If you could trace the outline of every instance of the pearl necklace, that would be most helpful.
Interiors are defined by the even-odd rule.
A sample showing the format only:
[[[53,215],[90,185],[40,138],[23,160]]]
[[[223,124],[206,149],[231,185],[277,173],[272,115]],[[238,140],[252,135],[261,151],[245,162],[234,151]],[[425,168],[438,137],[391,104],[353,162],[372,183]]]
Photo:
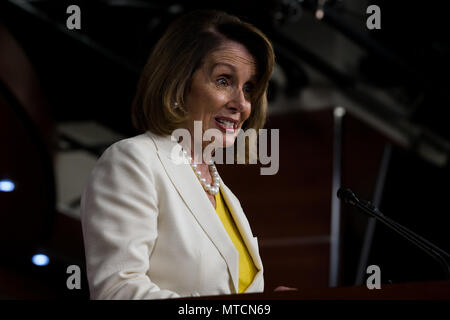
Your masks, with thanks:
[[[210,174],[211,174],[213,182],[212,185],[208,183],[206,183],[206,179],[201,176],[201,171],[197,169],[197,164],[193,163],[192,162],[193,158],[189,155],[188,155],[187,151],[183,150],[183,154],[185,155],[188,160],[191,167],[192,168],[203,187],[208,193],[214,196],[215,195],[219,192],[220,181],[220,177],[214,164],[211,160],[209,164],[208,165]]]

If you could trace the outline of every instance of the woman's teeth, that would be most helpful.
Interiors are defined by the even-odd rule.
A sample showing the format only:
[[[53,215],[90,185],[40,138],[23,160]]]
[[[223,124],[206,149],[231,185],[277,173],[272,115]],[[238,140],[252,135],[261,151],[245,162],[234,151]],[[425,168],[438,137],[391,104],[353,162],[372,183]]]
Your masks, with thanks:
[[[235,123],[233,122],[222,119],[215,119],[222,124],[228,129],[234,129]]]

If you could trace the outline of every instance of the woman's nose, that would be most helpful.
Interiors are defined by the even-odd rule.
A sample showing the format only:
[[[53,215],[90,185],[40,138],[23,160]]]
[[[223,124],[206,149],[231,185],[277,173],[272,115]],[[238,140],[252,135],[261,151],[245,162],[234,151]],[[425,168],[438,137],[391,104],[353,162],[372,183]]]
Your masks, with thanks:
[[[229,106],[239,112],[245,112],[248,107],[249,109],[251,104],[243,89],[241,88],[235,88],[237,89],[233,90],[233,95],[231,100]]]

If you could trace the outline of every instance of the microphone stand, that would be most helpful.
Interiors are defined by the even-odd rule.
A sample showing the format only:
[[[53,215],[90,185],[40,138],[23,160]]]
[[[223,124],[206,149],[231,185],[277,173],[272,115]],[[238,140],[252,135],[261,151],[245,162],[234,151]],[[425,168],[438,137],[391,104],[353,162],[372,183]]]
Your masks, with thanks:
[[[450,267],[446,259],[450,258],[449,254],[422,237],[382,214],[371,202],[358,199],[354,193],[350,189],[344,188],[340,188],[337,193],[338,198],[346,203],[351,204],[370,216],[375,218],[384,224],[392,230],[399,234],[418,247],[430,256],[437,260],[443,269],[447,280],[450,280]]]

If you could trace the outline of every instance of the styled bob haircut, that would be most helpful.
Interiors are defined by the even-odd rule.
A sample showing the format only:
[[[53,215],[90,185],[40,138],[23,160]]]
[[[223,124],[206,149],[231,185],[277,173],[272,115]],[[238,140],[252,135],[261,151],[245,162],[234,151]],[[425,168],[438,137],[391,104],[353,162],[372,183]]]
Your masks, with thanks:
[[[202,66],[205,58],[208,54],[220,48],[223,42],[230,40],[235,41],[245,46],[256,62],[257,80],[251,100],[252,109],[249,117],[243,125],[242,129],[262,129],[265,123],[267,110],[267,99],[266,95],[269,79],[272,73],[274,65],[274,53],[271,43],[260,30],[234,16],[221,11],[211,10],[196,10],[183,15],[172,23],[162,37],[156,44],[142,72],[132,107],[132,119],[134,127],[141,131],[150,131],[159,135],[169,135],[186,121],[187,111],[183,108],[184,98],[189,90],[192,77],[195,71]],[[176,103],[178,107],[174,109]]]

